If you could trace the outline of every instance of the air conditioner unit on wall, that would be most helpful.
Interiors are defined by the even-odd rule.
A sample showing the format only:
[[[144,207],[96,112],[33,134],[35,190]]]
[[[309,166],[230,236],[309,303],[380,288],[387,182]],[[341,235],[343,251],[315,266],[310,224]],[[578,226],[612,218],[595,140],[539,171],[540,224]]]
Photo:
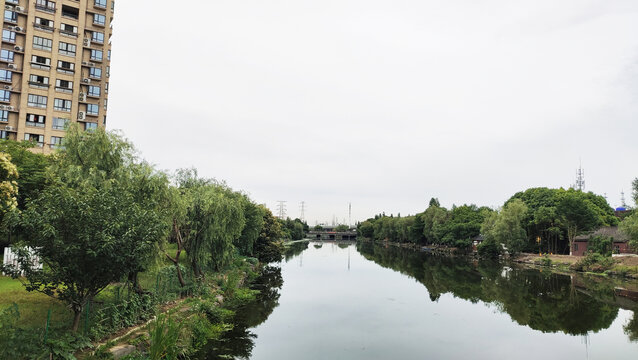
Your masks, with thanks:
[[[18,70],[18,66],[16,64],[10,63],[9,65],[8,63],[8,68],[14,70]]]
[[[20,12],[24,12],[26,9],[25,8],[20,6],[16,6],[15,9],[16,11]]]
[[[11,85],[5,85],[2,87],[6,90],[11,90],[13,89]]]
[[[78,121],[82,121],[86,119],[86,112],[82,111],[81,111],[79,112],[78,113]]]
[[[91,39],[89,38],[84,38],[83,42],[83,46],[86,47],[92,46],[91,45]]]
[[[11,12],[14,8],[13,7],[9,5],[5,5],[5,10],[10,10]]]
[[[14,48],[14,50],[22,52],[23,50],[24,52],[24,48],[16,45]]]
[[[91,79],[87,78],[83,78],[82,81],[82,83],[89,84],[91,83]]]
[[[79,101],[82,102],[86,102],[86,94],[82,92],[79,95]]]
[[[3,128],[7,131],[13,131],[15,130],[13,126],[10,126],[8,125]]]
[[[91,67],[95,66],[95,64],[91,62],[85,61],[83,61],[82,64],[83,66],[87,66]]]
[[[14,109],[14,107],[9,105],[0,105],[0,110],[6,110],[13,111]]]

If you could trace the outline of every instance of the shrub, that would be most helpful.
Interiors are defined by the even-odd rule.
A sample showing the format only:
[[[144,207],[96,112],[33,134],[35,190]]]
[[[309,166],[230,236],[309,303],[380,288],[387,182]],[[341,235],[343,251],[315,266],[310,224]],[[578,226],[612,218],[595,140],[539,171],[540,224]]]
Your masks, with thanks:
[[[588,253],[587,255],[575,263],[571,266],[572,270],[594,272],[601,273],[609,269],[613,266],[615,262],[612,258],[603,256],[603,255],[596,253]]]
[[[477,246],[477,251],[479,256],[487,258],[498,258],[501,252],[501,248],[500,244],[499,244],[494,241],[486,240]]]

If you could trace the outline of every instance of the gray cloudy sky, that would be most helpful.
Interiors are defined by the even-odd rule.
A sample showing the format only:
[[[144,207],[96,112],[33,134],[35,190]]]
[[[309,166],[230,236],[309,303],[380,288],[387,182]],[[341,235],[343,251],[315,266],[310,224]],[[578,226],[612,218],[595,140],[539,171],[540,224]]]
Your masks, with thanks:
[[[631,179],[638,177],[638,0],[626,0],[194,0],[186,2],[158,0],[121,0],[116,3],[114,29],[108,129],[120,129],[137,147],[144,158],[165,170],[195,166],[203,176],[226,180],[233,188],[247,191],[253,199],[274,209],[278,200],[286,200],[290,217],[299,216],[299,201],[307,202],[306,218],[312,223],[347,218],[348,202],[352,202],[353,222],[381,212],[409,214],[425,209],[430,197],[438,197],[443,205],[470,203],[497,207],[516,192],[533,186],[566,187],[573,183],[580,158],[586,173],[586,189],[608,196],[611,206],[619,206],[622,188],[629,200]]]

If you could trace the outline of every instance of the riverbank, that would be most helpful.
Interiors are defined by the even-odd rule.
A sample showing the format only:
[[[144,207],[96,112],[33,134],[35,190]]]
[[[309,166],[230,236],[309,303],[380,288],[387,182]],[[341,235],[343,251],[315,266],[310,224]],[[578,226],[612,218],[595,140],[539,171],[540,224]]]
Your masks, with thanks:
[[[234,327],[235,309],[255,299],[257,292],[247,287],[261,273],[261,266],[244,261],[242,265],[222,273],[207,274],[207,278],[198,293],[163,305],[152,319],[121,330],[95,344],[92,351],[85,351],[75,354],[78,359],[128,358],[135,359],[155,358],[158,348],[184,356],[193,355],[207,343],[219,338]]]
[[[564,271],[580,273],[591,273],[606,276],[614,276],[631,279],[638,279],[638,256],[627,255],[625,256],[614,256],[608,259],[606,267],[600,267],[595,271],[580,271],[573,269],[578,267],[579,263],[586,259],[582,256],[545,254],[545,255],[522,253],[511,258],[511,261],[533,267],[546,267],[555,268]]]
[[[628,256],[614,256],[607,259],[605,266],[596,266],[594,271],[587,271],[588,267],[579,266],[579,262],[583,262],[586,257],[580,256],[563,255],[537,254],[523,253],[508,258],[507,260],[521,265],[533,268],[547,268],[564,273],[589,273],[604,276],[611,276],[635,280],[638,279],[638,256],[626,255]],[[385,246],[392,246],[430,253],[437,255],[452,256],[467,256],[476,257],[477,253],[464,251],[454,247],[450,247],[435,245],[422,245],[410,243],[403,243],[387,241],[382,241],[377,242]],[[367,239],[361,239],[358,241],[373,242],[373,240]]]

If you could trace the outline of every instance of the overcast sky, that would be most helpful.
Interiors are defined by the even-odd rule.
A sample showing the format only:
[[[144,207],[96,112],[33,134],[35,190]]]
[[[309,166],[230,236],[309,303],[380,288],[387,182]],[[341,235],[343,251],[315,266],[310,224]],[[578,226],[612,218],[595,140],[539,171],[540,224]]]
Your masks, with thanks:
[[[426,209],[430,197],[438,197],[443,205],[470,203],[498,207],[516,192],[532,187],[567,187],[573,184],[580,159],[585,170],[586,190],[607,195],[611,206],[619,206],[621,189],[630,203],[632,179],[638,176],[638,0],[193,0],[186,2],[158,0],[120,0],[115,9],[108,129],[119,129],[136,145],[143,157],[161,169],[196,167],[202,176],[224,180],[235,189],[247,191],[255,201],[276,210],[276,200],[286,200],[288,216],[299,217],[299,203],[305,200],[308,223],[348,219],[348,203],[352,202],[352,220],[362,220],[380,212],[410,214]]]

